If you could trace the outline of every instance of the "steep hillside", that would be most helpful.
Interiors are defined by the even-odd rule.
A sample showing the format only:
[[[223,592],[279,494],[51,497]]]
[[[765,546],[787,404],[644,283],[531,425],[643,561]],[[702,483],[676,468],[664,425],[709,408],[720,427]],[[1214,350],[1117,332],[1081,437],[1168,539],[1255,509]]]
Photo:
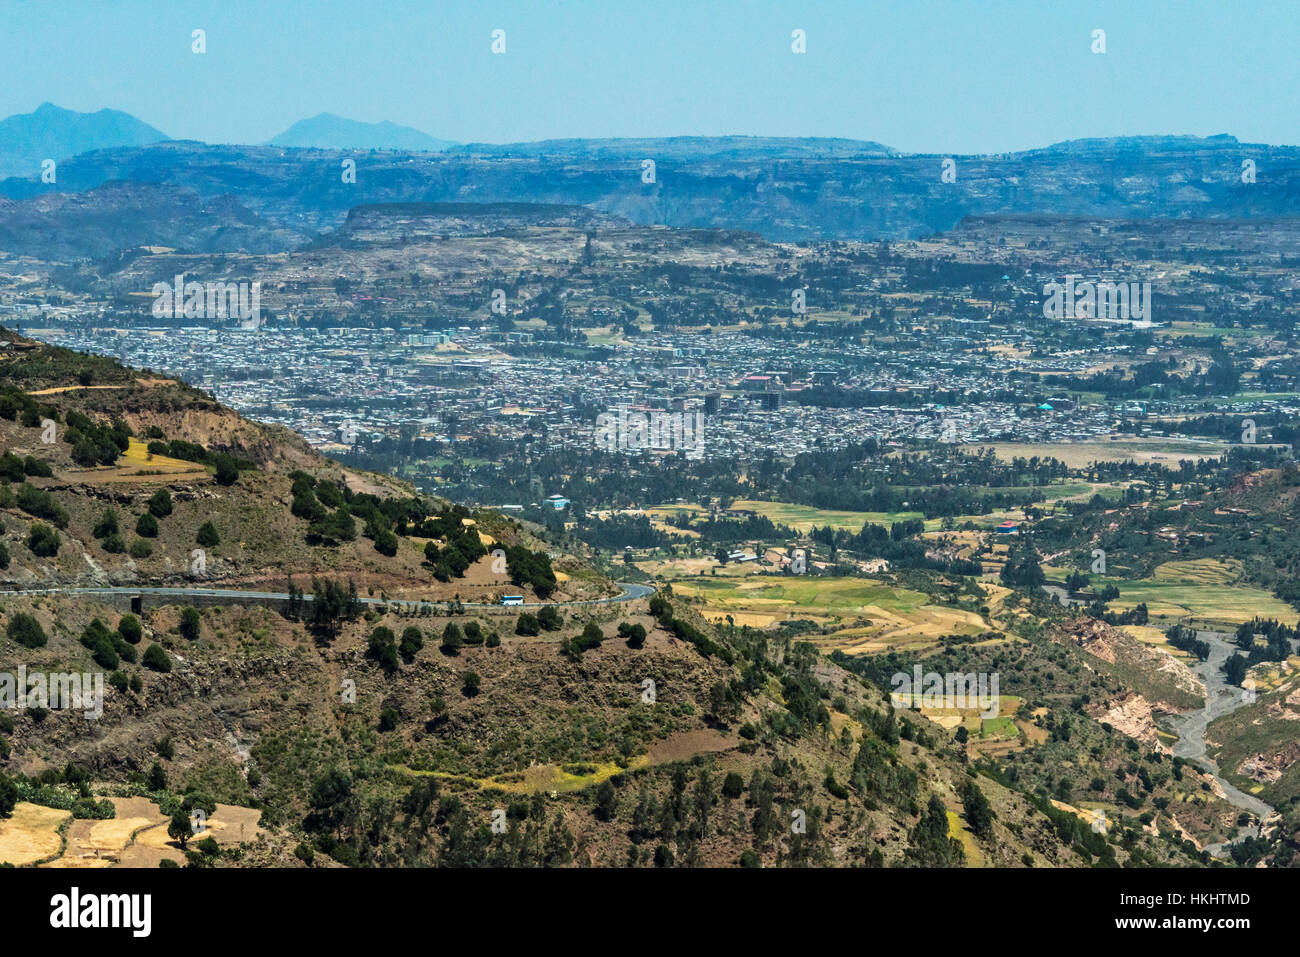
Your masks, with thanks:
[[[621,590],[576,557],[551,552],[534,531],[495,515],[418,499],[393,479],[344,471],[287,434],[243,420],[195,390],[156,376],[4,334],[0,356],[0,569],[4,667],[11,673],[104,675],[102,714],[87,716],[37,699],[0,717],[0,797],[13,796],[21,813],[0,822],[0,854],[35,828],[50,853],[19,861],[74,866],[88,858],[81,821],[132,814],[150,836],[149,855],[211,864],[364,865],[636,865],[1073,866],[1198,860],[1180,838],[1121,815],[1101,834],[1073,806],[1048,799],[1051,770],[1081,761],[1055,721],[1046,780],[1030,760],[999,767],[944,721],[893,705],[879,685],[787,635],[714,627],[670,591]],[[186,814],[209,808],[222,839],[191,846]],[[1119,732],[1079,714],[1075,739],[1109,743]],[[97,862],[136,863],[145,852],[120,843],[93,851]],[[64,809],[77,819],[61,845],[43,808]],[[1056,662],[1051,644],[1016,644],[1025,661]],[[1133,755],[1175,793],[1157,757],[1137,755]],[[522,610],[494,603],[506,591],[531,603]],[[169,816],[181,822],[167,841],[159,829]]]

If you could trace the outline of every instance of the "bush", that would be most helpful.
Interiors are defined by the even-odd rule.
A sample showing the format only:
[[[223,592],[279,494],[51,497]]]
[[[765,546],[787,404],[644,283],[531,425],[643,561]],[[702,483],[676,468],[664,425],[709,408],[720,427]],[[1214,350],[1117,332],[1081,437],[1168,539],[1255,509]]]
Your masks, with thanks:
[[[48,639],[40,623],[32,615],[25,613],[17,613],[9,621],[6,631],[8,638],[27,648],[45,647]]]
[[[151,644],[142,657],[142,664],[154,671],[166,673],[172,671],[172,664],[164,649],[159,644]]]
[[[567,651],[574,655],[581,655],[586,651],[599,646],[604,639],[603,630],[594,622],[588,622],[581,634],[571,638],[567,644]]]
[[[40,523],[33,523],[27,541],[27,545],[34,555],[41,557],[53,557],[57,555],[60,547],[60,541],[57,533],[48,526]]]
[[[218,454],[214,456],[215,476],[217,483],[223,486],[232,486],[237,481],[239,476],[238,469],[233,458],[225,454]]]
[[[210,520],[201,525],[196,534],[196,543],[205,548],[209,548],[217,546],[220,542],[220,538],[214,525]]]
[[[191,641],[198,640],[200,633],[201,617],[197,609],[188,605],[181,613],[179,628],[181,636]]]
[[[619,624],[618,631],[619,637],[626,639],[626,643],[629,648],[638,649],[644,646],[647,635],[645,628],[638,623],[623,622]]]
[[[739,773],[733,771],[728,773],[724,779],[721,790],[723,796],[729,799],[734,799],[740,796],[743,792],[744,786],[743,779]]]
[[[156,518],[164,518],[170,515],[173,510],[173,502],[168,490],[162,488],[152,496],[148,503],[148,509],[150,514]]]
[[[413,626],[409,626],[403,631],[399,648],[400,653],[408,659],[412,657],[423,648],[423,636],[419,629]]]
[[[2,542],[0,542],[0,570],[8,569],[10,564],[10,555],[6,545]]]
[[[557,630],[562,627],[563,619],[557,608],[552,605],[547,605],[540,610],[537,617],[538,622],[542,629],[549,632]]]
[[[392,557],[396,555],[399,545],[399,541],[396,535],[390,530],[380,530],[374,539],[374,547],[377,552],[388,557]]]
[[[104,511],[92,530],[93,536],[98,539],[104,539],[120,531],[118,518],[116,510],[110,507]]]
[[[154,515],[149,512],[146,512],[139,517],[136,523],[135,530],[137,534],[144,538],[154,538],[158,536],[159,526],[157,520]]]
[[[468,671],[462,677],[462,692],[467,697],[474,697],[479,693],[481,686],[481,678],[476,672]]]
[[[515,629],[515,634],[526,636],[535,636],[539,634],[540,630],[540,626],[537,617],[530,613],[520,613],[518,617]]]
[[[102,546],[105,552],[111,554],[120,554],[125,553],[127,546],[124,538],[119,532],[115,532],[103,540]]]
[[[134,559],[144,559],[152,556],[152,547],[149,543],[142,539],[137,539],[131,543],[128,552],[129,556]]]
[[[444,629],[440,649],[445,655],[456,655],[463,643],[463,638],[461,630],[455,622],[449,622]]]

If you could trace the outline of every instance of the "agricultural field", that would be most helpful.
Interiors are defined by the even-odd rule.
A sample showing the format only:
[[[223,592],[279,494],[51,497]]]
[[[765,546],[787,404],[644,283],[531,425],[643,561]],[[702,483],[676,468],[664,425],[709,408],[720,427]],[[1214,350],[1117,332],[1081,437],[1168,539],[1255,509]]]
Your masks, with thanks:
[[[1293,622],[1297,616],[1296,610],[1260,587],[1240,582],[1240,563],[1213,559],[1165,562],[1156,568],[1150,579],[1131,581],[1097,579],[1093,584],[1112,583],[1119,589],[1120,598],[1110,604],[1115,611],[1123,611],[1145,602],[1152,618],[1171,623],[1176,620],[1191,619],[1200,622],[1220,623],[1234,626],[1258,616]]]
[[[674,593],[702,603],[701,614],[712,621],[725,623],[729,617],[738,626],[768,628],[790,619],[810,620],[825,629],[826,634],[809,634],[806,638],[827,653],[835,650],[868,654],[894,650],[921,650],[935,646],[941,636],[954,634],[974,636],[992,629],[977,613],[932,602],[923,593],[865,578],[809,578],[752,576],[747,579],[713,577],[682,580],[674,583]]]
[[[1174,467],[1180,459],[1217,459],[1226,452],[1228,445],[1224,442],[1207,440],[1148,438],[1125,438],[1108,441],[1093,441],[1074,443],[992,443],[988,445],[1001,460],[1008,461],[1020,457],[1054,458],[1073,468],[1084,468],[1095,462],[1118,462],[1130,460],[1140,463],[1161,462]]]
[[[829,526],[857,533],[867,522],[891,527],[896,522],[924,518],[921,512],[870,512],[827,510],[796,504],[747,500],[740,500],[733,503],[732,508],[752,511],[776,524],[790,526],[803,534],[815,527]]]

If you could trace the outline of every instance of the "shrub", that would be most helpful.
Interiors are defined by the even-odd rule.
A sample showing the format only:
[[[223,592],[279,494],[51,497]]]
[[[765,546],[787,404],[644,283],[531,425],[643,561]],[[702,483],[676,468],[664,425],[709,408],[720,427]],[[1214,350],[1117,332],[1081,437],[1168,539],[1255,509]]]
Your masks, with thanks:
[[[27,545],[34,555],[41,557],[52,557],[57,555],[60,545],[59,537],[53,529],[41,523],[33,523],[27,541]]]
[[[137,539],[131,543],[128,552],[129,556],[134,559],[143,559],[152,556],[152,547],[149,543],[142,539]]]
[[[92,533],[96,539],[104,539],[120,531],[118,518],[116,510],[110,507],[105,509],[97,523],[93,526]]]
[[[540,630],[540,626],[537,617],[530,613],[520,613],[518,617],[515,630],[516,634],[526,636],[535,636],[539,634]]]
[[[144,538],[155,538],[158,534],[159,528],[157,520],[151,512],[146,512],[139,517],[136,523],[135,529],[137,534]]]
[[[140,639],[144,634],[144,628],[140,626],[140,620],[134,615],[122,615],[121,621],[117,623],[117,633],[134,645],[140,645]]]
[[[40,623],[32,615],[25,613],[17,613],[9,621],[6,632],[9,638],[24,647],[35,648],[45,646],[48,639]]]
[[[150,514],[157,518],[164,518],[170,515],[173,510],[173,502],[168,489],[161,489],[150,498],[148,505],[148,509]]]
[[[238,480],[239,474],[234,460],[231,456],[224,454],[218,454],[214,456],[215,476],[217,483],[223,486],[231,486]]]
[[[210,521],[206,521],[198,530],[196,536],[196,543],[205,548],[209,548],[217,546],[220,542],[220,538],[214,524]]]
[[[644,646],[647,635],[645,628],[638,623],[623,622],[619,624],[618,631],[619,637],[626,639],[626,643],[629,648],[638,649]]]
[[[164,649],[159,644],[151,644],[142,657],[142,664],[152,670],[159,672],[171,672],[172,664]]]
[[[412,657],[423,648],[423,636],[419,629],[413,626],[409,626],[403,631],[399,648],[400,653],[408,659]]]
[[[444,629],[440,649],[445,655],[456,655],[463,643],[463,638],[461,630],[455,622],[449,622]]]
[[[179,628],[181,636],[191,641],[198,640],[200,633],[201,618],[197,609],[188,605],[181,613]]]

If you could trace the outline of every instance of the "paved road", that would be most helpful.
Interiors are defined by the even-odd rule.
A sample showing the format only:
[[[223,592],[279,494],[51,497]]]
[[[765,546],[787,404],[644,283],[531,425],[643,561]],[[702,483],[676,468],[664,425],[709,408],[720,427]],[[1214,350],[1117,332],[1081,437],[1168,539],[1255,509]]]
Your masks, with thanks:
[[[7,595],[26,596],[65,595],[142,595],[227,599],[233,602],[246,601],[287,601],[290,596],[286,593],[220,588],[143,586],[137,587],[113,586],[98,586],[78,587],[69,586],[37,589],[0,590],[0,597]],[[635,583],[617,582],[622,590],[621,595],[593,600],[558,602],[526,602],[521,605],[502,605],[498,603],[461,603],[464,608],[540,607],[551,604],[563,607],[574,607],[620,603],[646,597],[654,593],[653,587]],[[363,604],[374,605],[398,604],[411,606],[417,609],[450,607],[454,602],[435,602],[407,599],[358,598]],[[303,599],[311,602],[312,594],[304,594]]]

